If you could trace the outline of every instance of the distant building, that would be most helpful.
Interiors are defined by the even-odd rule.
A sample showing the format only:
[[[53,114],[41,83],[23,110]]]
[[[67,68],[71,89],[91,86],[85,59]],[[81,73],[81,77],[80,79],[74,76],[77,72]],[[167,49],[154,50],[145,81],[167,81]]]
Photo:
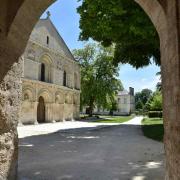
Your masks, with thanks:
[[[129,93],[127,90],[121,91],[119,91],[116,97],[117,103],[117,111],[113,113],[116,115],[128,115],[135,111],[135,103],[134,88],[130,87],[129,89]]]
[[[22,101],[20,117],[20,123],[26,124],[29,123],[33,124],[47,122],[55,122],[67,120],[71,120],[75,119],[79,117],[80,97],[80,67],[76,61],[62,38],[52,23],[48,16],[46,19],[40,19],[37,23],[34,29],[31,34],[25,51],[22,56],[24,60],[24,71],[22,79],[23,94]]]
[[[113,114],[116,115],[129,115],[133,112],[135,111],[135,103],[134,88],[130,87],[129,89],[129,93],[127,90],[119,91],[116,97],[117,107],[117,111],[114,111]],[[105,109],[104,110],[101,108],[95,108],[94,110],[94,114],[98,114],[107,115],[111,112],[110,111]]]

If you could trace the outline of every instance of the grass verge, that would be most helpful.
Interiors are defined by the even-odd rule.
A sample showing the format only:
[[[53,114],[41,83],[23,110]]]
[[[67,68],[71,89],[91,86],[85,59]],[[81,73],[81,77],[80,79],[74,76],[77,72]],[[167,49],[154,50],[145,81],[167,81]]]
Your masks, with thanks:
[[[163,139],[164,131],[163,122],[162,118],[145,118],[144,120],[143,118],[142,124],[142,128],[143,134],[147,137],[157,141],[161,141],[162,143]]]
[[[134,117],[132,116],[117,116],[119,117],[115,117],[108,119],[99,119],[93,122],[95,122],[98,123],[96,122],[103,123],[122,123],[128,121]]]

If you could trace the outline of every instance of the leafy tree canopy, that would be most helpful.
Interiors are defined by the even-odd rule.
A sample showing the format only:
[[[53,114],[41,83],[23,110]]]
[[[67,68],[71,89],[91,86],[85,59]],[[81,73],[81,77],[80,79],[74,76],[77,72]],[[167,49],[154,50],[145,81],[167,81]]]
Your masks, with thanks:
[[[103,0],[98,0],[94,1],[90,0],[78,0],[83,2],[82,4],[77,10],[80,15],[80,26],[81,30],[80,39],[83,40],[87,40],[90,38],[102,43],[103,45],[108,46],[114,44],[115,48],[114,63],[117,64],[120,62],[123,63],[128,63],[137,68],[149,65],[152,59],[158,65],[160,65],[160,59],[159,40],[158,35],[153,25],[148,17],[138,4],[131,0],[109,0],[111,1]]]
[[[158,111],[162,110],[162,93],[160,91],[156,91],[153,95],[152,99],[149,104],[150,106],[150,110],[154,111]]]
[[[90,115],[92,115],[92,112],[95,105],[99,107],[107,108],[108,105],[109,107],[109,102],[112,102],[111,103],[115,101],[114,97],[117,91],[122,89],[123,88],[121,82],[117,79],[118,73],[119,68],[113,65],[112,61],[114,56],[114,51],[113,47],[105,48],[102,46],[95,44],[88,44],[82,49],[77,49],[73,51],[74,56],[75,58],[79,63],[81,67],[81,106],[88,106],[90,110],[89,111]]]
[[[149,89],[144,89],[140,92],[137,92],[135,95],[135,103],[136,109],[140,109],[141,106],[143,110],[144,108],[144,107],[148,101],[151,97],[152,95],[152,91]]]

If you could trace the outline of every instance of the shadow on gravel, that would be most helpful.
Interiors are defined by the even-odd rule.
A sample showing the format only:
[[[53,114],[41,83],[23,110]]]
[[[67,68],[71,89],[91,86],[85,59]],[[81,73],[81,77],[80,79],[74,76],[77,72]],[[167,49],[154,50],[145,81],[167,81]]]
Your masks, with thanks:
[[[158,180],[163,179],[164,168],[163,163],[164,155],[162,144],[143,137],[140,128],[142,126],[128,125],[121,125],[119,126],[110,126],[112,127],[103,126],[100,128],[82,128],[58,131],[58,132],[52,134],[35,136],[23,138],[19,140],[19,180],[132,180],[140,179],[145,180]]]

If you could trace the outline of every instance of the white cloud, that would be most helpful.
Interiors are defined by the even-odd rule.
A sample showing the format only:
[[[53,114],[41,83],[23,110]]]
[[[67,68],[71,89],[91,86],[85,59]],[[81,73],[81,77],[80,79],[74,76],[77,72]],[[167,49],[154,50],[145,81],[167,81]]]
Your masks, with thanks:
[[[156,88],[156,84],[160,81],[160,77],[158,76],[156,76],[152,79],[145,79],[147,80],[143,79],[142,80],[143,83],[142,84],[138,84],[140,85],[139,88],[139,89],[143,89],[147,88],[153,90],[153,92]]]

